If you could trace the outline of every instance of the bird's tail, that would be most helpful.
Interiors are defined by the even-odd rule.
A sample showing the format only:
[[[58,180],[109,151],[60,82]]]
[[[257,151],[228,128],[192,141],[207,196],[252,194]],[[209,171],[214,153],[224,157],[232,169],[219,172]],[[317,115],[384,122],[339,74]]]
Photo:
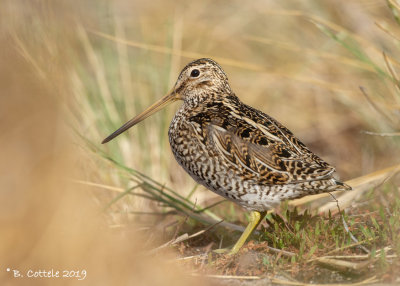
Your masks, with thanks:
[[[336,186],[335,191],[348,191],[352,190],[352,187],[344,183],[337,180],[335,180]]]

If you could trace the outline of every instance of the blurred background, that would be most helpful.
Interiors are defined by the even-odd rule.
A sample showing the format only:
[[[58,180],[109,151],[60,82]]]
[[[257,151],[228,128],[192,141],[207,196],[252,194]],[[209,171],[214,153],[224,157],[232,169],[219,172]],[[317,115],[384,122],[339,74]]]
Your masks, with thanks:
[[[201,57],[214,58],[228,74],[232,89],[242,101],[267,113],[285,125],[316,153],[335,166],[341,179],[346,180],[399,163],[400,102],[398,77],[399,21],[395,12],[399,5],[396,1],[253,1],[246,3],[242,1],[38,1],[1,1],[0,6],[0,123],[1,133],[0,194],[1,198],[0,273],[3,285],[28,284],[55,284],[54,280],[15,279],[6,269],[45,269],[88,270],[87,282],[106,285],[126,282],[151,285],[202,283],[177,271],[167,270],[176,265],[140,252],[160,244],[163,236],[155,231],[146,245],[141,237],[143,229],[148,231],[150,222],[172,223],[157,215],[171,209],[182,211],[204,207],[219,200],[217,196],[197,185],[176,163],[170,150],[167,134],[168,126],[179,103],[165,109],[106,145],[99,144],[107,135],[162,96],[172,87],[180,71],[188,62]],[[55,280],[67,284],[78,283],[73,279]]]

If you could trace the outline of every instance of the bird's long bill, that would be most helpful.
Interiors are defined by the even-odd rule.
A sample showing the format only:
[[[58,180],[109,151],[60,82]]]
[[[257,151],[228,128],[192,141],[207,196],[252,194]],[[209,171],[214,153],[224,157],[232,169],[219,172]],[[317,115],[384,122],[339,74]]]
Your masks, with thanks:
[[[109,142],[111,140],[130,128],[163,108],[170,103],[175,101],[179,99],[178,94],[177,95],[173,89],[169,93],[156,102],[141,113],[127,122],[118,129],[115,131],[102,141],[102,144]]]

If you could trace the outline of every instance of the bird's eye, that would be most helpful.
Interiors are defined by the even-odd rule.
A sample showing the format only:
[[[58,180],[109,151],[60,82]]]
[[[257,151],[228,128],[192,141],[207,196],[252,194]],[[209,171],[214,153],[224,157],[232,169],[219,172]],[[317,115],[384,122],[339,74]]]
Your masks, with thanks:
[[[200,73],[201,72],[197,69],[193,69],[191,72],[190,76],[193,77],[198,77]]]

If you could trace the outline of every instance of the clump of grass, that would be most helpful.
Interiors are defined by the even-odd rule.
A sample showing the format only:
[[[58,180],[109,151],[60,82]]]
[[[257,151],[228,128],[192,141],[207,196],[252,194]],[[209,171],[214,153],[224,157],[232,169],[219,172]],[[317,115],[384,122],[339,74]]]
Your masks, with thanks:
[[[223,255],[210,255],[201,257],[194,255],[186,241],[183,254],[198,259],[192,262],[195,269],[200,267],[199,271],[223,274],[227,277],[247,277],[254,279],[260,279],[265,276],[274,277],[286,277],[293,283],[336,283],[344,281],[352,282],[373,281],[385,281],[392,282],[397,278],[396,271],[400,264],[400,211],[400,204],[398,184],[398,179],[394,179],[377,189],[371,190],[364,200],[357,203],[350,209],[333,214],[329,212],[327,215],[311,214],[307,210],[299,212],[298,208],[290,208],[285,202],[280,209],[280,215],[275,213],[268,214],[264,223],[256,236],[258,242],[252,241],[248,242],[238,254],[232,257]],[[210,243],[211,234],[205,235]],[[357,237],[358,242],[354,242],[351,236]],[[383,206],[381,202],[390,202]],[[347,222],[346,226],[343,221]]]
[[[306,264],[312,261],[318,261],[320,257],[335,257],[346,256],[351,260],[352,255],[361,255],[368,259],[375,260],[378,251],[382,260],[388,250],[395,256],[400,255],[398,246],[400,241],[399,233],[400,233],[399,213],[400,201],[398,197],[399,193],[394,184],[390,183],[384,186],[384,193],[371,195],[367,198],[368,204],[360,203],[359,207],[352,208],[345,213],[338,213],[333,216],[330,212],[328,216],[312,215],[306,211],[300,215],[296,209],[284,211],[282,217],[276,214],[272,214],[267,217],[268,226],[262,229],[260,240],[266,240],[269,245],[292,252],[296,254],[290,261]],[[348,222],[350,232],[358,239],[359,243],[354,243],[344,225],[343,220]],[[383,207],[380,201],[392,202]],[[383,261],[379,260],[377,266]]]

